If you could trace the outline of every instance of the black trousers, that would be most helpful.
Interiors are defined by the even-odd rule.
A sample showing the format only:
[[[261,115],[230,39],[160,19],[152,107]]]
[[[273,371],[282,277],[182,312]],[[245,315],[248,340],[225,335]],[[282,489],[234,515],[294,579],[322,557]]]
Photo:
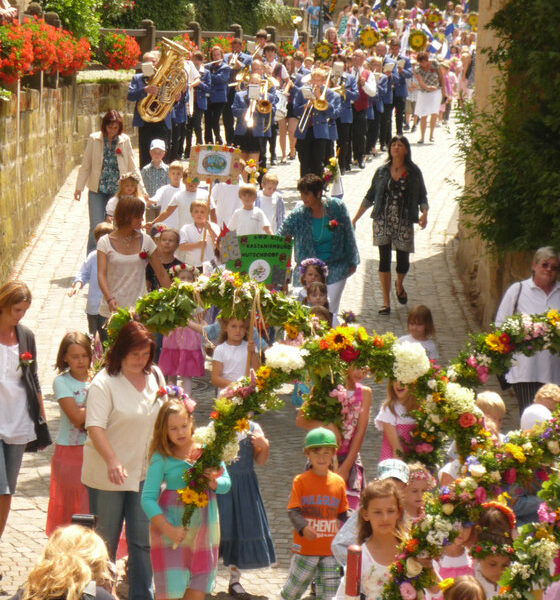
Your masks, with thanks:
[[[229,146],[233,145],[234,131],[234,117],[232,111],[232,105],[234,101],[235,97],[236,90],[233,86],[228,89],[227,101],[223,109],[222,120],[224,127],[226,140],[226,144]]]
[[[520,416],[524,410],[533,403],[534,396],[538,390],[543,384],[539,382],[522,382],[518,383],[514,383],[512,387],[518,402]]]
[[[391,272],[391,243],[385,244],[387,245],[378,246],[379,254],[379,272]],[[396,250],[396,255],[397,261],[396,268],[396,272],[400,274],[404,274],[408,273],[410,265],[409,258],[409,253],[401,250]]]
[[[139,153],[140,169],[151,162],[151,158],[149,153],[152,140],[157,139],[162,139],[165,143],[167,149],[169,149],[170,141],[170,131],[162,120],[161,122],[153,123],[144,122],[143,126],[139,127],[138,135],[139,139]],[[168,153],[165,159],[166,164],[169,162]]]
[[[384,111],[381,116],[380,123],[380,130],[379,134],[381,146],[388,146],[392,136],[391,133],[392,114],[393,110],[393,104],[384,104]]]
[[[380,124],[383,114],[384,113],[378,112],[374,107],[374,119],[367,120],[367,127],[366,148],[369,153],[372,150],[376,147],[379,136]]]
[[[185,157],[189,158],[192,145],[192,135],[194,131],[196,143],[198,145],[203,144],[202,125],[202,118],[205,112],[197,106],[195,106],[192,117],[188,117],[185,130],[186,145],[185,152]]]
[[[172,120],[171,143],[169,153],[169,162],[182,158],[183,154],[184,145],[185,139],[185,135],[186,123],[177,123]]]
[[[205,124],[205,143],[212,144],[214,143],[219,144],[223,144],[220,131],[220,119],[226,102],[219,102],[217,103],[209,103],[206,113]]]
[[[351,132],[352,140],[353,159],[359,162],[362,162],[365,152],[367,128],[366,110],[358,112],[353,108],[353,120]]]
[[[326,154],[326,148],[329,140],[325,139],[316,139],[313,133],[313,129],[309,125],[305,139],[297,139],[296,148],[300,165],[300,178],[309,173],[314,173],[321,177],[323,176],[324,162],[324,158]]]
[[[338,158],[340,167],[349,170],[351,166],[351,142],[352,138],[351,133],[352,127],[352,123],[341,123],[339,119],[336,120],[338,137],[337,146],[339,149],[339,154]]]
[[[394,96],[393,103],[395,110],[395,119],[396,131],[397,135],[402,135],[403,131],[404,116],[406,99],[404,97]]]
[[[266,142],[270,145],[270,156],[271,160],[276,160],[276,149],[278,133],[278,123],[271,123],[271,138],[265,138]],[[266,143],[265,146],[264,158],[265,164],[262,166],[266,167]]]

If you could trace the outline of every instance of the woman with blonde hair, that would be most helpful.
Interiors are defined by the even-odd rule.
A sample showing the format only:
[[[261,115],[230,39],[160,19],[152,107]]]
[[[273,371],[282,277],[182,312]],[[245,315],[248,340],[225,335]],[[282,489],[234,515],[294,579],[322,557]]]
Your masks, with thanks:
[[[23,456],[25,450],[31,451],[46,447],[51,442],[47,427],[41,391],[37,373],[37,354],[34,334],[20,323],[31,303],[31,293],[27,285],[21,281],[13,280],[6,283],[0,287],[0,405],[2,409],[0,413],[0,538],[5,528]]]

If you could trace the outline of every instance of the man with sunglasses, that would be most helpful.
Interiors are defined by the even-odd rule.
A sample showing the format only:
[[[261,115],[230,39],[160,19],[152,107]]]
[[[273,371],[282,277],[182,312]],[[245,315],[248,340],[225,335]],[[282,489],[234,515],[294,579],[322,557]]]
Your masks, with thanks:
[[[545,313],[550,309],[560,310],[560,285],[557,280],[560,263],[560,258],[558,252],[554,247],[540,247],[535,253],[532,264],[532,276],[525,280],[512,284],[505,293],[497,312],[495,322],[499,327],[508,316],[519,313],[528,315]],[[537,353],[530,358],[520,354],[515,355],[514,364],[506,376],[506,381],[512,385],[518,401],[520,415],[531,403],[536,393],[541,386],[546,383],[560,384],[560,357],[545,350]]]

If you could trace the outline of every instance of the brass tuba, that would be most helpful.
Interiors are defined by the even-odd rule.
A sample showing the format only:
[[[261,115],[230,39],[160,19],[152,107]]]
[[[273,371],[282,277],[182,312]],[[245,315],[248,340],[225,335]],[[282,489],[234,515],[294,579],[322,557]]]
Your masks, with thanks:
[[[138,103],[138,113],[145,122],[160,122],[165,118],[172,108],[177,94],[185,91],[188,82],[184,63],[190,54],[186,48],[180,44],[164,37],[161,41],[162,51],[162,56],[156,67],[156,72],[147,85],[156,85],[159,89],[157,95],[149,94]]]

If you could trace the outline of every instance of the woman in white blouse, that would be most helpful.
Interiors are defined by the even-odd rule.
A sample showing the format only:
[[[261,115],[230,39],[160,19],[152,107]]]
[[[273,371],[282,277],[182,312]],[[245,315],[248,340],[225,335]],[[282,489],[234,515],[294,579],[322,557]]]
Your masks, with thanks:
[[[110,557],[114,561],[123,524],[126,521],[126,536],[129,553],[129,599],[153,600],[152,575],[149,551],[148,520],[140,505],[142,488],[146,473],[147,453],[154,423],[162,401],[155,394],[166,383],[158,367],[152,366],[155,349],[153,338],[145,326],[134,320],[123,326],[107,356],[106,366],[93,378],[88,393],[85,426],[89,434],[84,449],[82,480],[88,491],[90,512],[98,517],[96,530],[106,542]]]

